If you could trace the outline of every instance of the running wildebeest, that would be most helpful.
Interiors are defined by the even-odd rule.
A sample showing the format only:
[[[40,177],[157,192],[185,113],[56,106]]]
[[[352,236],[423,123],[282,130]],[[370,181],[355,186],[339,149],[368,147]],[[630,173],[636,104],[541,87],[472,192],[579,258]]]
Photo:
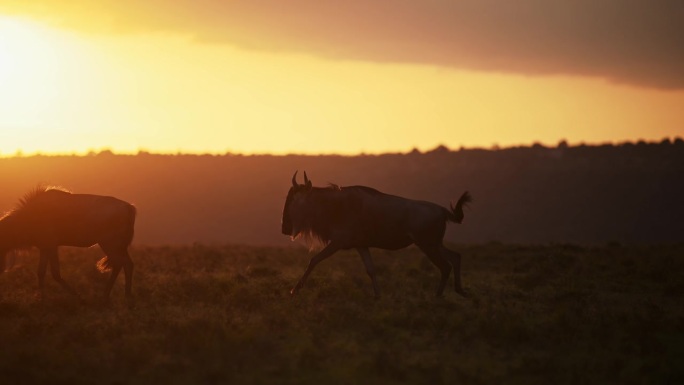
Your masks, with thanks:
[[[76,292],[62,279],[59,266],[58,246],[88,247],[98,244],[106,255],[96,265],[101,272],[112,270],[105,291],[105,301],[109,298],[112,287],[121,269],[125,271],[125,293],[127,298],[131,296],[133,264],[128,252],[128,247],[133,239],[136,210],[133,205],[113,197],[84,194],[75,194],[56,188],[40,186],[24,196],[15,208],[0,218],[0,272],[5,271],[5,255],[9,250],[37,247],[40,252],[38,271],[39,298],[44,298],[44,279],[48,264],[53,278],[67,291],[76,296]]]
[[[455,292],[465,295],[461,285],[460,266],[461,255],[447,248],[442,244],[447,222],[461,223],[464,216],[463,207],[472,200],[467,190],[450,210],[430,202],[414,200],[386,194],[365,186],[345,186],[314,187],[304,172],[304,184],[297,184],[295,172],[284,206],[282,221],[282,233],[294,239],[301,235],[319,240],[326,246],[311,259],[306,270],[290,294],[297,294],[316,265],[339,250],[355,248],[360,255],[371,280],[376,298],[379,293],[369,247],[396,250],[414,244],[440,269],[441,277],[436,294],[441,296],[453,266],[455,280]]]

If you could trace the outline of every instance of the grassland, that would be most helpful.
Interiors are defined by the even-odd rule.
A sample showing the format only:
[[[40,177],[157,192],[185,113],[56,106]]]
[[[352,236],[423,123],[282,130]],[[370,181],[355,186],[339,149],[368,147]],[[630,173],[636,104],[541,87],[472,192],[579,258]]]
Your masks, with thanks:
[[[109,305],[98,302],[106,278],[95,270],[95,261],[101,257],[99,249],[62,249],[63,276],[83,295],[83,304],[70,297],[48,278],[46,300],[35,300],[37,256],[33,253],[18,257],[14,268],[0,276],[0,383],[109,384],[403,384],[541,384],[594,383],[599,384],[684,383],[684,246],[626,246],[615,244],[598,247],[563,245],[539,246],[490,244],[453,246],[463,253],[463,282],[471,297],[465,299],[448,290],[443,298],[433,297],[439,272],[414,248],[396,252],[374,251],[382,297],[376,301],[359,256],[345,252],[321,263],[297,298],[288,295],[311,256],[304,249],[228,246],[133,247],[132,254],[135,262],[134,301],[123,300],[123,278],[118,281]]]

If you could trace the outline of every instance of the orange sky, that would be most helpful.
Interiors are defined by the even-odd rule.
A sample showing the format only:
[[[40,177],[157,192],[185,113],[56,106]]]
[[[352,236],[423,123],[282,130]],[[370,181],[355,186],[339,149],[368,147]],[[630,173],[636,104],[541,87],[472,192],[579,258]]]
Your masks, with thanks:
[[[584,0],[553,6],[531,0],[520,0],[515,8],[505,1],[361,1],[337,2],[298,0],[284,3],[271,0],[248,2],[193,1],[69,0],[62,1],[4,0],[0,5],[0,155],[72,152],[80,153],[107,148],[120,152],[135,152],[141,149],[155,152],[326,153],[356,154],[430,149],[442,143],[449,147],[529,144],[536,141],[552,145],[565,138],[571,143],[593,143],[684,136],[684,64],[681,50],[684,33],[675,16],[684,7],[667,0],[645,10],[644,2],[607,0],[599,6]]]

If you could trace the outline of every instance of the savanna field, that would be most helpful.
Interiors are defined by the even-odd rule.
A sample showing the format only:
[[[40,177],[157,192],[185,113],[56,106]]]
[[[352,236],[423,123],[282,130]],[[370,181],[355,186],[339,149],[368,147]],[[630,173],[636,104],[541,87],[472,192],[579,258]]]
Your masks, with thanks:
[[[429,1],[248,1],[176,0],[172,1],[0,0],[0,385],[373,385],[378,384],[443,385],[684,385],[684,0],[646,1],[433,0]],[[459,280],[444,281],[445,268],[461,260]],[[315,251],[303,245],[320,240],[328,246],[307,270]],[[396,251],[367,249],[367,245],[393,247],[415,245]],[[105,268],[123,269],[116,280]],[[339,245],[353,245],[359,250],[338,251]]]
[[[133,302],[123,298],[123,276],[119,277],[108,305],[100,301],[106,278],[96,270],[95,263],[103,255],[99,249],[61,248],[62,275],[82,296],[82,301],[72,298],[48,277],[45,301],[35,299],[37,252],[16,256],[13,268],[0,276],[0,383],[5,384],[210,384],[229,383],[252,384],[424,384],[565,384],[569,383],[622,384],[684,384],[684,245],[636,246],[613,243],[600,246],[551,245],[510,245],[490,243],[473,245],[451,245],[463,254],[463,283],[470,296],[466,299],[454,293],[451,279],[443,298],[434,298],[439,272],[416,248],[392,252],[373,250],[382,297],[375,299],[362,262],[355,252],[340,253],[319,265],[297,297],[288,295],[313,254],[299,247],[213,246],[134,246],[130,252],[136,264]]]

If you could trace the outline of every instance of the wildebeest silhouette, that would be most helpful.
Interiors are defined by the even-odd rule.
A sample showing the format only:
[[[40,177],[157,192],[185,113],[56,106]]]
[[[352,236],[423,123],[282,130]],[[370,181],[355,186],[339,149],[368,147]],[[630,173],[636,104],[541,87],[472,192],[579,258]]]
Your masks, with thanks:
[[[445,247],[443,241],[447,221],[461,223],[464,216],[463,207],[473,199],[466,190],[455,205],[448,209],[430,202],[409,199],[387,194],[366,186],[351,186],[341,187],[332,184],[327,187],[314,187],[304,172],[304,184],[297,184],[295,172],[284,206],[282,221],[282,233],[295,239],[301,235],[319,240],[326,246],[311,259],[306,271],[290,293],[295,294],[301,289],[309,275],[316,265],[339,250],[355,248],[360,255],[372,282],[375,295],[380,295],[369,248],[373,247],[382,249],[395,250],[414,244],[427,255],[430,261],[438,267],[441,273],[441,279],[436,294],[441,296],[453,266],[455,281],[455,292],[465,295],[461,285],[460,254]]]
[[[5,255],[10,250],[35,247],[40,251],[38,274],[39,297],[44,298],[44,279],[47,267],[50,266],[52,276],[65,290],[77,296],[76,292],[62,279],[59,266],[58,246],[88,247],[98,244],[106,255],[96,265],[101,272],[112,270],[105,291],[105,299],[108,299],[115,280],[123,267],[125,275],[125,297],[131,297],[133,263],[128,252],[128,247],[133,240],[136,210],[133,205],[113,197],[87,194],[76,194],[54,187],[39,186],[25,195],[15,208],[0,218],[0,272],[5,271]]]

